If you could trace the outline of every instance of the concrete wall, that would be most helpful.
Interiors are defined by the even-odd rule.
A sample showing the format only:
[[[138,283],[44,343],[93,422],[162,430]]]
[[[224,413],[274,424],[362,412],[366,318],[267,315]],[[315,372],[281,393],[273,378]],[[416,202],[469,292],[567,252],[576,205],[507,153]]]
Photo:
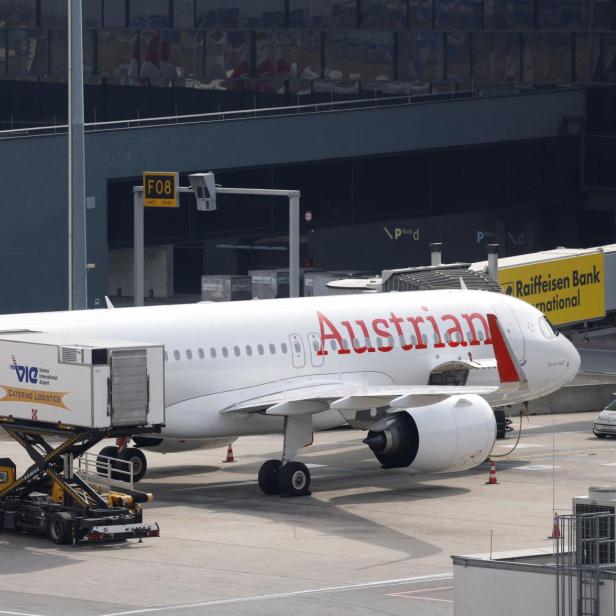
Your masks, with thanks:
[[[572,591],[574,604],[570,613],[568,603],[557,613],[556,592],[556,579],[553,568],[529,567],[512,562],[477,560],[461,564],[454,559],[454,616],[518,616],[545,615],[577,613],[576,598],[576,581],[574,577]],[[616,579],[603,577],[599,592],[599,616],[613,616],[615,607],[616,587]]]
[[[553,575],[500,569],[454,566],[454,616],[513,616],[552,615],[556,613],[555,579]]]
[[[390,153],[425,149],[558,136],[564,116],[585,116],[585,93],[580,90],[562,90],[492,98],[418,104],[400,107],[188,124],[91,132],[86,135],[86,165],[87,195],[95,197],[96,207],[87,213],[88,243],[88,261],[97,265],[88,275],[89,303],[102,299],[107,287],[107,181],[111,178],[139,177],[145,169],[188,171],[246,167]],[[0,168],[2,172],[0,250],[3,266],[0,270],[0,313],[64,309],[67,301],[67,139],[65,135],[5,137],[0,133]]]

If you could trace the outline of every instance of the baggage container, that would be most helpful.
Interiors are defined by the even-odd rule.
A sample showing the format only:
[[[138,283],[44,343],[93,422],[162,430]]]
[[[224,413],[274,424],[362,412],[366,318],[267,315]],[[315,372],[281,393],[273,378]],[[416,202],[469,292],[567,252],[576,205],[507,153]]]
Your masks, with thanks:
[[[205,275],[201,277],[201,298],[205,301],[225,301],[248,300],[252,298],[252,280],[250,276],[230,275]]]
[[[155,431],[164,424],[164,357],[162,345],[21,331],[17,332],[0,332],[0,417],[56,424],[64,424],[94,430],[107,430],[121,428],[143,429],[149,427]]]
[[[270,270],[253,270],[248,272],[252,279],[252,297],[260,299],[268,299],[289,297],[289,269],[272,269]]]

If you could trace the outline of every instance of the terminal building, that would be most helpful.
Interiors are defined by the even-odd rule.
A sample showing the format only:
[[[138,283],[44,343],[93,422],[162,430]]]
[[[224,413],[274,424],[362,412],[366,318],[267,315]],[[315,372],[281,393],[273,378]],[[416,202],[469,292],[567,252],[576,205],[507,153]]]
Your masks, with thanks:
[[[89,306],[104,305],[104,295],[131,295],[132,193],[144,171],[178,171],[185,186],[188,172],[212,171],[223,186],[299,189],[302,195],[302,264],[315,269],[373,271],[425,263],[430,242],[444,242],[447,262],[485,259],[485,244],[498,243],[503,257],[563,246],[584,247],[615,243],[616,83],[616,1],[605,0],[84,0],[84,52],[86,131],[87,227]],[[0,163],[2,167],[0,313],[60,309],[67,306],[67,3],[56,0],[0,0]],[[146,285],[146,295],[198,295],[202,274],[235,274],[287,265],[287,213],[284,200],[221,196],[216,212],[199,212],[186,194],[179,209],[145,212],[146,255],[166,277]]]

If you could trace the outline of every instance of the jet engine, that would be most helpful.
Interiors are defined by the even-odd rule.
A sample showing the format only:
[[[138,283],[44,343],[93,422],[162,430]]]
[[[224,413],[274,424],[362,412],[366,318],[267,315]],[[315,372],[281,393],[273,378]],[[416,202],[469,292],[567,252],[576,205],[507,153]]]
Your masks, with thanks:
[[[418,472],[433,472],[466,470],[477,466],[487,458],[493,447],[496,436],[496,424],[493,410],[484,399],[476,395],[455,395],[437,403],[397,412],[379,421],[371,427],[364,442],[368,445],[384,468],[397,468],[410,466]]]

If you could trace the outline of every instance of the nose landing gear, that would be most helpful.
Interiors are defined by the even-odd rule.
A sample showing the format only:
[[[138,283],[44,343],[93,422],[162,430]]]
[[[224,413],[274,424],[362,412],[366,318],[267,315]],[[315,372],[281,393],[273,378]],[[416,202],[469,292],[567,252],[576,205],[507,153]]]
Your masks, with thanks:
[[[140,481],[145,476],[147,469],[147,459],[143,452],[139,449],[134,447],[127,447],[121,448],[117,446],[106,446],[99,452],[97,460],[97,472],[102,473],[108,458],[112,459],[112,467],[114,459],[133,463],[133,480],[136,482]],[[123,480],[124,474],[122,473],[116,473],[116,479]],[[120,464],[116,466],[120,469]]]

